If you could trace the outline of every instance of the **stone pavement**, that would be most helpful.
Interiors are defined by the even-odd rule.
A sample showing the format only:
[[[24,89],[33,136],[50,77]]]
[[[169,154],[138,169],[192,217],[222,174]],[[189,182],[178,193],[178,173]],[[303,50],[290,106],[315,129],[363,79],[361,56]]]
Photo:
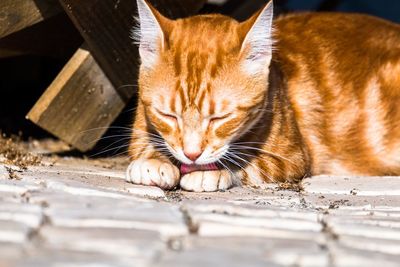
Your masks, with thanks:
[[[44,158],[41,165],[22,170],[15,166],[0,165],[0,266],[152,266],[162,267],[171,266],[230,266],[400,266],[400,177],[332,177],[324,176],[308,178],[303,181],[301,190],[293,191],[284,186],[268,185],[264,188],[234,188],[226,192],[206,193],[192,193],[180,191],[164,192],[158,188],[137,186],[127,183],[123,180],[126,163],[124,159],[93,160],[70,158]]]

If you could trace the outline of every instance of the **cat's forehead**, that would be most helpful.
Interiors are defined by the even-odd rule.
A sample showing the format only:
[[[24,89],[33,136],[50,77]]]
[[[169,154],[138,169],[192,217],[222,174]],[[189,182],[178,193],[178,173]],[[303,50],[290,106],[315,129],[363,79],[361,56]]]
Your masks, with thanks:
[[[228,65],[231,59],[237,60],[236,54],[239,53],[241,44],[238,36],[237,29],[239,23],[231,18],[221,15],[201,15],[175,21],[173,29],[170,33],[168,39],[168,48],[165,52],[165,62],[174,69],[174,76],[177,80],[179,84],[187,90],[193,90],[196,92],[201,88],[205,88],[208,84],[212,82],[219,72],[222,67]]]
[[[219,52],[240,49],[240,42],[237,30],[239,23],[233,19],[222,15],[200,15],[175,21],[172,31],[169,37],[169,46],[174,50],[178,50],[182,53],[188,52],[199,51],[217,52],[218,49]]]

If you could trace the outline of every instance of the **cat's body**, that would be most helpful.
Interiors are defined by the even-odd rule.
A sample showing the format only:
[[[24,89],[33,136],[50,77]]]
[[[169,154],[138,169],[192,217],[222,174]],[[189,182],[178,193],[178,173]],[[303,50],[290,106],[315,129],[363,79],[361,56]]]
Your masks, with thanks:
[[[142,61],[139,83],[139,98],[130,150],[133,162],[128,169],[127,179],[135,183],[157,185],[163,188],[172,188],[179,183],[183,189],[195,191],[211,191],[228,188],[235,183],[258,185],[263,182],[286,181],[298,181],[305,176],[322,174],[349,175],[400,175],[400,26],[368,16],[345,14],[307,14],[293,15],[277,19],[274,23],[274,35],[271,30],[272,3],[243,24],[221,15],[198,16],[171,22],[141,0],[137,0],[142,23],[140,46]],[[143,36],[153,28],[153,36]],[[181,174],[177,168],[181,164]]]
[[[400,175],[400,26],[370,16],[350,14],[309,13],[276,20],[277,45],[276,62],[284,78],[288,93],[288,98],[294,111],[296,121],[310,157],[311,174],[378,175]]]

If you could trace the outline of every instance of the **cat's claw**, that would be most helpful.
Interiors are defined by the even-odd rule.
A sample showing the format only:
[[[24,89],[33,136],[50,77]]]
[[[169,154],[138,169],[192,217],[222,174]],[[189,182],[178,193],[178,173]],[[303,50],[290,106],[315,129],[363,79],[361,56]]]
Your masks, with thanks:
[[[180,181],[180,187],[185,190],[189,191],[200,192],[209,192],[229,189],[233,184],[232,178],[230,173],[226,170],[215,170],[213,171],[197,171],[189,173],[183,176]]]
[[[139,160],[132,161],[128,167],[126,173],[126,181],[136,184],[157,186],[163,189],[172,189],[178,185],[180,176],[180,173],[177,167],[171,163],[156,159],[137,159]]]

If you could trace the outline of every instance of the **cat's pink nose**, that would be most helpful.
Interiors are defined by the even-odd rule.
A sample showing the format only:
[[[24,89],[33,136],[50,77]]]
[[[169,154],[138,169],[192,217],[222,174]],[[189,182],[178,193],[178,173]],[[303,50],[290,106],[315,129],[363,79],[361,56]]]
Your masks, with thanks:
[[[184,155],[188,158],[193,161],[195,161],[201,156],[202,152],[203,151],[193,151],[187,152],[189,151],[184,151]]]

